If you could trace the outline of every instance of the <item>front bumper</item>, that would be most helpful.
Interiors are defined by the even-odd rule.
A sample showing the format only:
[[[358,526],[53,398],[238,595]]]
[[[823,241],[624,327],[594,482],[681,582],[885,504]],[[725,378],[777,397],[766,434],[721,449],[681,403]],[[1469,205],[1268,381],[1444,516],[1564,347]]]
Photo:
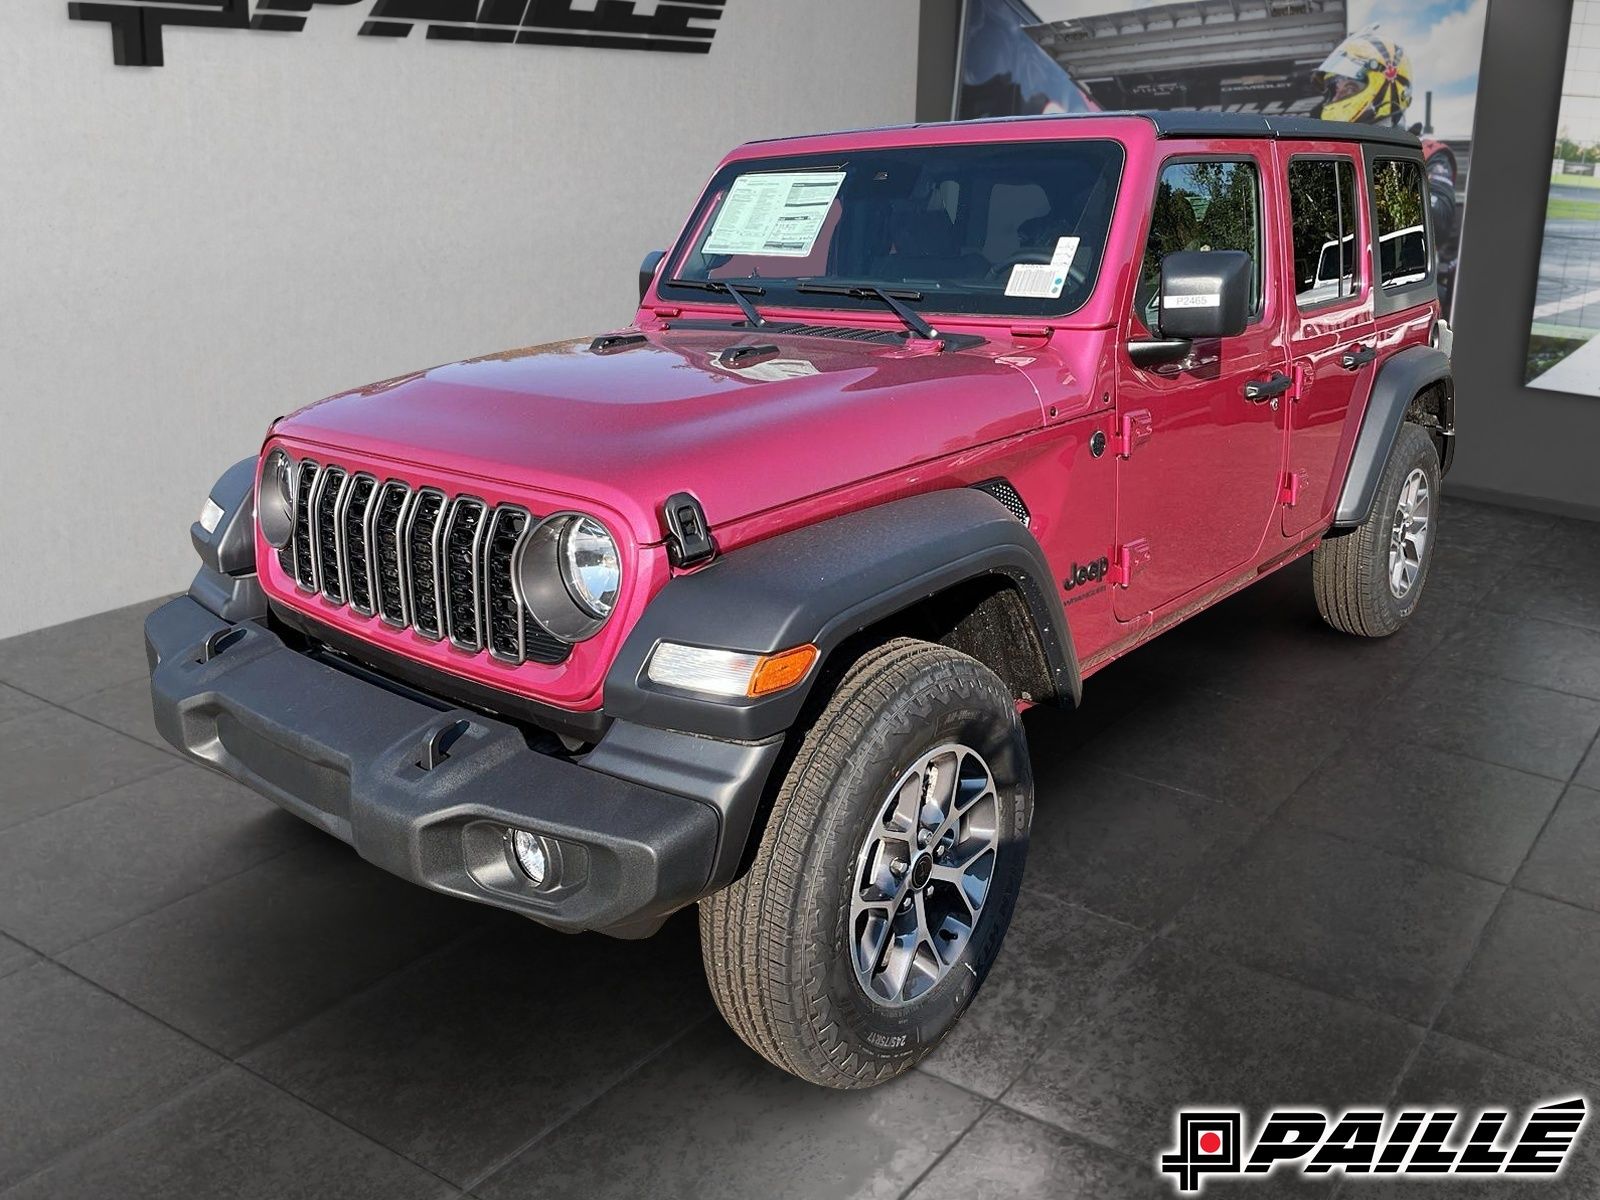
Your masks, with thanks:
[[[157,609],[145,623],[156,725],[164,738],[185,754],[216,768],[355,848],[363,858],[401,877],[438,891],[519,912],[554,928],[631,934],[648,932],[661,917],[705,894],[719,873],[725,797],[760,785],[770,753],[733,755],[720,779],[699,763],[684,777],[697,776],[708,798],[692,798],[534,749],[520,727],[392,688],[290,647],[260,621],[229,623],[185,596]],[[517,870],[507,848],[507,830],[513,826],[544,835],[559,847],[560,878],[539,890]],[[603,742],[592,756],[605,763],[618,757]],[[645,771],[661,773],[659,755]]]

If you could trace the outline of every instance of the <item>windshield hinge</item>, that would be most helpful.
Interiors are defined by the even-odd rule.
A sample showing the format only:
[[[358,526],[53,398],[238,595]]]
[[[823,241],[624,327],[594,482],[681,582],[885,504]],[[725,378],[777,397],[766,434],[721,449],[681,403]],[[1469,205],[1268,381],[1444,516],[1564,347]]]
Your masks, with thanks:
[[[1009,329],[1011,336],[1015,339],[1049,340],[1053,333],[1053,327],[1048,325],[1012,325]]]

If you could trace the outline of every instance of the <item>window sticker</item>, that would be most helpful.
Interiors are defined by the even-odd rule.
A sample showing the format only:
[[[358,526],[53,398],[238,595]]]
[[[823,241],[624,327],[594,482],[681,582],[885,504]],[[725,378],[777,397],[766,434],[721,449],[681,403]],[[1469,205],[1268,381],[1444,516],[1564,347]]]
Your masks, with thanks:
[[[745,174],[734,179],[701,252],[707,254],[738,254],[785,257],[809,257],[845,177],[845,172],[806,172]]]
[[[1076,256],[1080,241],[1078,237],[1059,237],[1050,262],[1045,264],[1014,264],[1005,291],[1005,296],[1049,299],[1059,299],[1065,287],[1071,266]]]

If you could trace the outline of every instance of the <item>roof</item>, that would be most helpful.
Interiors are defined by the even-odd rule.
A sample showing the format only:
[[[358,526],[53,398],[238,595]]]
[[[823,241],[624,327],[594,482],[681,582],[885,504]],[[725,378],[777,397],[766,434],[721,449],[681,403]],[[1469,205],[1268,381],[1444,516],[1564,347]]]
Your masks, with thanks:
[[[861,133],[930,128],[961,128],[1014,123],[1093,123],[1107,119],[1136,118],[1147,120],[1155,127],[1158,138],[1202,138],[1283,139],[1372,143],[1420,150],[1420,138],[1407,130],[1373,125],[1325,121],[1302,116],[1270,115],[1189,110],[1185,111],[1140,111],[1010,116],[943,122],[928,122],[758,140],[746,144],[750,145]]]

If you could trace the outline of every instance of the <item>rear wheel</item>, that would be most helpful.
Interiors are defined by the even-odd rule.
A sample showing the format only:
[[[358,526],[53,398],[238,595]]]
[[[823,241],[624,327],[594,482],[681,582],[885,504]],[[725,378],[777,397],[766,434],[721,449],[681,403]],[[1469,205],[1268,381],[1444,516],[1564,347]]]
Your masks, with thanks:
[[[1313,554],[1313,583],[1318,607],[1324,619],[1336,629],[1359,636],[1382,637],[1398,631],[1413,614],[1421,598],[1436,541],[1440,467],[1434,442],[1423,427],[1408,422],[1401,427],[1379,483],[1372,510],[1364,524],[1349,534],[1323,542]]]
[[[1033,801],[1025,739],[1011,694],[994,674],[975,660],[936,644],[900,639],[873,650],[851,667],[806,735],[784,780],[752,866],[743,878],[700,904],[702,947],[708,980],[720,1011],[740,1037],[772,1063],[810,1082],[843,1089],[875,1085],[911,1068],[949,1032],[983,981],[1001,945],[1020,887]]]

